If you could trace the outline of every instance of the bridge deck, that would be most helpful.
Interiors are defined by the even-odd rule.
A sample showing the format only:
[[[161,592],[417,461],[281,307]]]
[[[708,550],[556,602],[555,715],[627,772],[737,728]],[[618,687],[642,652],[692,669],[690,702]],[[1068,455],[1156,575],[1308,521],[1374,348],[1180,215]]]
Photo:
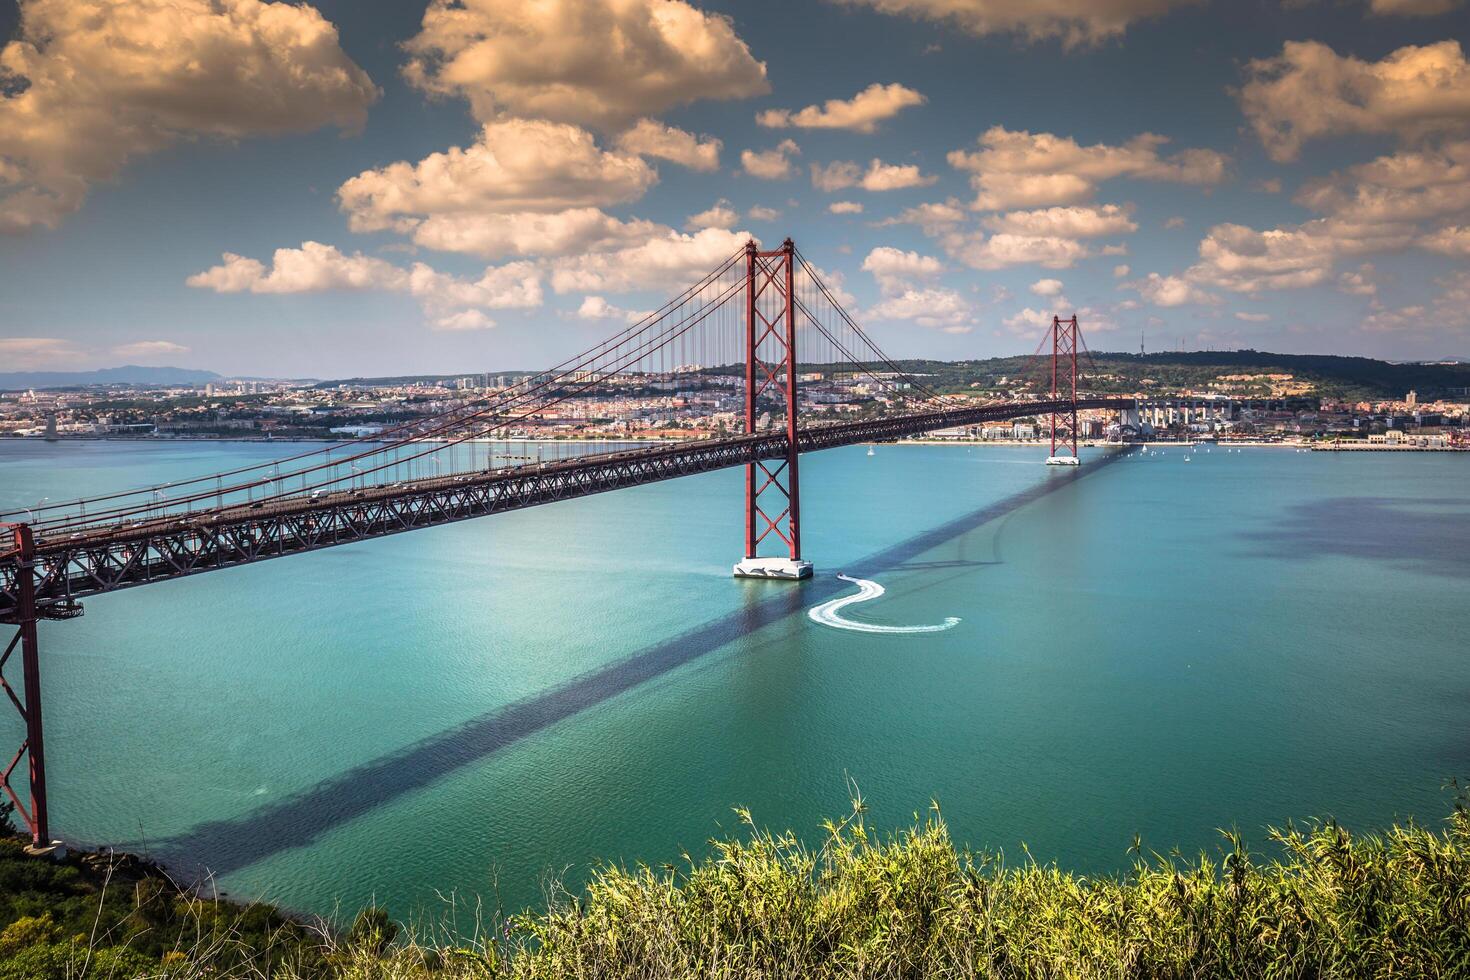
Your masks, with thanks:
[[[447,523],[786,456],[787,438],[783,431],[688,442],[473,473],[464,473],[316,496],[288,496],[261,502],[190,511],[120,524],[96,525],[36,538],[35,603],[42,615],[60,619],[75,612],[77,600],[96,594]],[[1041,401],[949,409],[808,426],[798,432],[798,450],[803,453],[864,442],[895,439],[937,429],[1073,409],[1072,401]],[[0,622],[14,618],[18,599],[18,555],[0,556]],[[1098,398],[1077,400],[1078,409],[1133,407],[1132,399]]]

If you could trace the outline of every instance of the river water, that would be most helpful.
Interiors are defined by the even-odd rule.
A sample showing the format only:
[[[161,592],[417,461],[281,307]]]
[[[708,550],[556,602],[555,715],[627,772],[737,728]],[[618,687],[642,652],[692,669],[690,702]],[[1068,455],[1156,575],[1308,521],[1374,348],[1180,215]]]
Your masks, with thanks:
[[[1215,849],[1218,827],[1236,825],[1259,845],[1267,825],[1325,814],[1365,830],[1408,816],[1435,823],[1450,811],[1443,780],[1470,773],[1470,651],[1463,624],[1470,605],[1470,456],[1310,453],[1273,449],[1085,455],[1079,471],[1043,467],[1044,449],[898,445],[828,451],[802,458],[804,539],[818,576],[804,585],[731,580],[742,532],[740,475],[729,470],[93,598],[81,620],[40,625],[54,822],[61,836],[148,851],[179,868],[209,866],[225,890],[323,913],[376,899],[401,916],[439,907],[440,894],[481,895],[515,909],[538,901],[549,878],[599,860],[667,862],[738,826],[731,807],[748,805],[759,823],[816,837],[821,818],[846,812],[849,781],[860,789],[878,826],[901,826],[936,799],[959,840],[1094,873],[1124,868],[1134,832],[1153,851]],[[151,483],[271,458],[282,447],[253,444],[0,441],[0,507]],[[869,634],[814,621],[807,610],[858,590],[837,572],[881,584],[883,596],[844,607],[840,618],[885,626],[961,622],[940,632]],[[5,746],[19,739],[16,718],[0,713]]]

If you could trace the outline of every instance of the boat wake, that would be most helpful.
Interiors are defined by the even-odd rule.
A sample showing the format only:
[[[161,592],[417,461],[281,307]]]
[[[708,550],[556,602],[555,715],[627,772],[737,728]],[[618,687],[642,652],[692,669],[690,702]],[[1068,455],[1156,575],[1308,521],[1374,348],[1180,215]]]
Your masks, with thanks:
[[[810,609],[808,613],[810,619],[817,623],[839,629],[866,633],[885,634],[935,633],[947,630],[958,624],[961,620],[955,617],[947,617],[942,624],[906,626],[888,626],[869,624],[848,620],[840,615],[840,611],[847,606],[880,598],[886,590],[876,582],[852,577],[839,573],[837,578],[858,585],[859,593],[824,602]]]

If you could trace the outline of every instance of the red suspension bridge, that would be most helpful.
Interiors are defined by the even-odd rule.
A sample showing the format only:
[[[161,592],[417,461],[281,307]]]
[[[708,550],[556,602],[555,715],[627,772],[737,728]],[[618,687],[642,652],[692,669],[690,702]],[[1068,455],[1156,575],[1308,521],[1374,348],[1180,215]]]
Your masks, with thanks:
[[[736,576],[799,579],[812,573],[802,554],[799,463],[801,453],[1025,416],[1050,416],[1051,462],[1077,462],[1078,409],[1132,409],[1133,399],[1079,396],[1078,351],[1084,349],[1076,319],[1054,318],[1050,331],[1049,388],[1028,401],[987,402],[938,392],[898,367],[857,323],[789,239],[772,252],[749,243],[708,275],[613,336],[516,386],[380,433],[372,445],[336,445],[192,479],[0,514],[0,622],[16,627],[0,657],[0,687],[24,723],[24,738],[0,776],[0,784],[40,850],[50,846],[37,622],[79,617],[85,597],[427,527],[729,467],[745,467],[744,546]],[[511,466],[496,466],[493,454],[476,461],[473,449],[562,405],[613,391],[677,392],[695,384],[723,389],[743,408],[734,434]],[[803,385],[838,376],[863,389],[882,410],[838,421],[803,396]],[[18,652],[23,680],[19,692],[3,672]],[[449,472],[404,479],[425,461]],[[26,764],[24,793],[15,785],[22,762]],[[471,447],[467,468],[456,446]]]

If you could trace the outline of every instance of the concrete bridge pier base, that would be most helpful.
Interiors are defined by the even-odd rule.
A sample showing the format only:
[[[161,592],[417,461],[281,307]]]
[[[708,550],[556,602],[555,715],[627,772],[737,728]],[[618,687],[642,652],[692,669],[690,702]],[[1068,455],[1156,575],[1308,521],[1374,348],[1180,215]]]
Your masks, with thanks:
[[[813,573],[813,562],[804,560],[772,556],[774,557],[747,557],[736,563],[733,568],[733,578],[747,578],[797,580],[811,577]]]

